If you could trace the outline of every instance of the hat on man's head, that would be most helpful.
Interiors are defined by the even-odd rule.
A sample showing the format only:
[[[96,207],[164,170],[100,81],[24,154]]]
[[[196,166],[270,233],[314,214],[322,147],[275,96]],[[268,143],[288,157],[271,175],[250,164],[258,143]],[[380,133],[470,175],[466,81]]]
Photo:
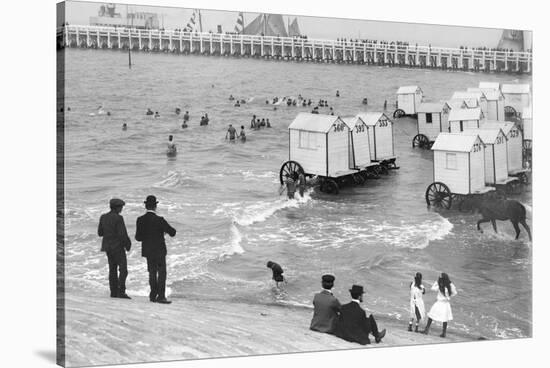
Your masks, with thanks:
[[[155,205],[159,203],[154,195],[149,195],[144,202],[146,205],[150,205],[154,204]]]
[[[125,202],[123,200],[116,198],[114,198],[109,201],[110,208],[112,208],[121,207],[125,205]]]
[[[322,276],[322,282],[327,283],[334,283],[335,278],[334,276],[329,274],[326,274]]]
[[[363,286],[359,285],[353,285],[351,289],[349,291],[354,294],[364,294]]]

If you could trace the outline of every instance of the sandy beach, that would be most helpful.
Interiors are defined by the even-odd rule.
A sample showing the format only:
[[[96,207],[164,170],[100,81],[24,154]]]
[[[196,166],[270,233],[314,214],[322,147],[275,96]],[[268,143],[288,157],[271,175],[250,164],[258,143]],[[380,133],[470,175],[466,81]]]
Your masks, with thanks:
[[[446,339],[439,338],[440,327],[435,323],[429,336],[406,331],[407,321],[378,317],[379,328],[387,328],[387,335],[381,343],[364,346],[347,342],[334,336],[308,330],[313,308],[272,305],[258,305],[177,299],[170,305],[161,305],[149,302],[146,297],[135,297],[131,300],[112,299],[104,295],[66,293],[66,366],[114,364],[224,357],[333,350],[374,348],[477,340],[480,336],[457,334],[451,322]]]

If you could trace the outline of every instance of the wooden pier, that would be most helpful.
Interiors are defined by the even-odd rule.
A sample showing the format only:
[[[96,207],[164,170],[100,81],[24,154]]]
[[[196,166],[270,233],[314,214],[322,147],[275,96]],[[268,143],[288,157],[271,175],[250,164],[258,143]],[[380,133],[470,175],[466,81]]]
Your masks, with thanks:
[[[57,29],[57,48],[71,47],[127,50],[130,46],[132,50],[146,52],[168,52],[172,53],[261,58],[307,62],[341,63],[423,68],[463,71],[486,72],[524,73],[530,74],[532,70],[532,52],[511,52],[408,45],[399,45],[391,43],[359,42],[267,36],[188,32],[169,30],[144,30],[116,27],[107,27],[68,25]]]

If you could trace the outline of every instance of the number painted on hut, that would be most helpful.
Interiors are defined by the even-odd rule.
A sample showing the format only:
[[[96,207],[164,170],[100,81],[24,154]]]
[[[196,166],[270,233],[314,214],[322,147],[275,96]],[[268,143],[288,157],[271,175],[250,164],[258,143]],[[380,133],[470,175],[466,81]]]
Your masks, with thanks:
[[[356,129],[356,133],[364,132],[365,130],[365,126],[363,125],[356,125],[355,128]]]
[[[382,120],[379,120],[379,126],[382,127],[387,127],[388,125],[388,120],[382,119],[384,120],[380,119]]]
[[[504,137],[500,136],[498,138],[497,136],[496,143],[497,144],[502,144],[504,141]]]
[[[335,132],[344,131],[345,129],[345,125],[344,123],[340,123],[338,124],[334,124],[334,130]]]
[[[517,129],[514,129],[510,130],[510,136],[511,138],[515,138],[519,136],[519,131]]]
[[[473,145],[473,152],[477,152],[481,151],[482,146],[481,145],[480,143],[477,143]]]

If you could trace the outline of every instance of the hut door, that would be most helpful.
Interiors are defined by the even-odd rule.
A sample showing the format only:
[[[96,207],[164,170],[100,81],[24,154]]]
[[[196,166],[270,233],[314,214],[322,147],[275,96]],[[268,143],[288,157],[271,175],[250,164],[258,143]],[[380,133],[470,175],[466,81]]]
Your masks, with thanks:
[[[463,122],[461,119],[459,122],[459,131],[462,132],[463,130]]]

